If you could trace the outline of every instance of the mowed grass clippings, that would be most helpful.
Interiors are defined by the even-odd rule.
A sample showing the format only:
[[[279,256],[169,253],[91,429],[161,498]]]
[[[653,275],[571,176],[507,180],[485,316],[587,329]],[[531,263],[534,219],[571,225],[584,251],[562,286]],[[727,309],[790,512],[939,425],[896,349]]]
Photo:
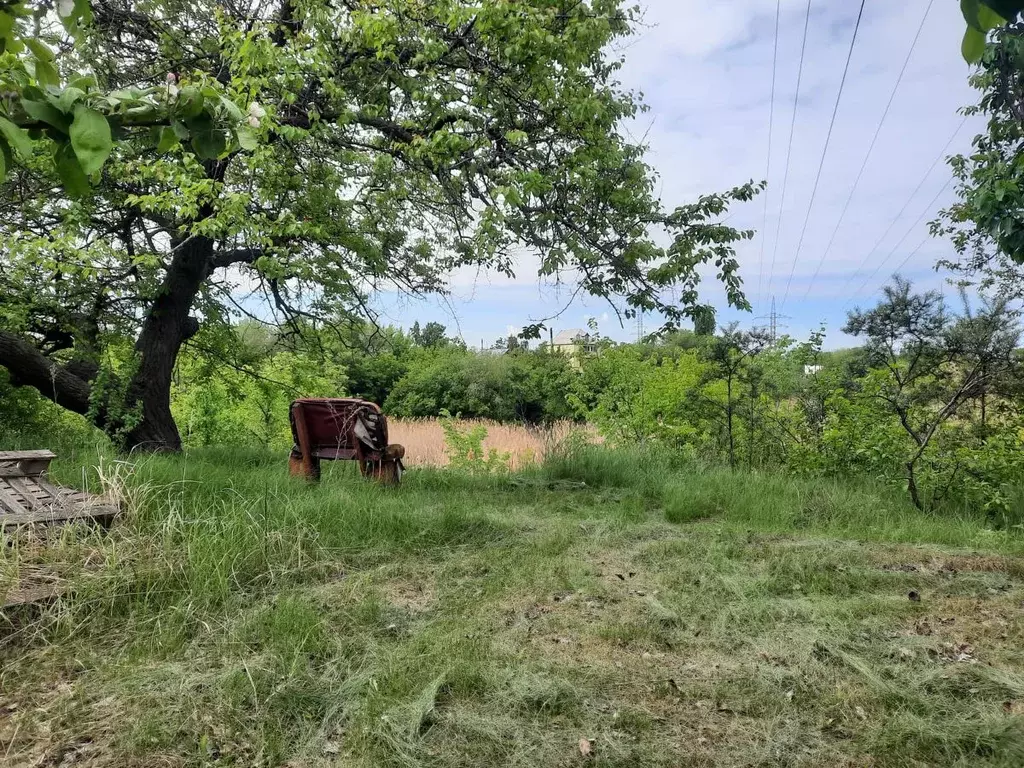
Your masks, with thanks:
[[[347,464],[331,465],[319,487],[288,478],[280,455],[219,449],[143,459],[103,475],[125,495],[125,517],[107,534],[67,528],[40,542],[27,532],[10,538],[0,561],[0,588],[45,570],[62,583],[62,597],[46,605],[7,610],[0,626],[0,761],[3,765],[176,766],[678,766],[683,765],[1016,766],[1024,764],[1024,570],[1019,537],[987,529],[983,519],[926,517],[899,502],[891,490],[677,467],[655,455],[581,447],[551,456],[543,468],[512,475],[473,475],[426,469],[408,472],[401,489],[384,489],[361,481]],[[89,482],[100,480],[82,455],[56,471]]]

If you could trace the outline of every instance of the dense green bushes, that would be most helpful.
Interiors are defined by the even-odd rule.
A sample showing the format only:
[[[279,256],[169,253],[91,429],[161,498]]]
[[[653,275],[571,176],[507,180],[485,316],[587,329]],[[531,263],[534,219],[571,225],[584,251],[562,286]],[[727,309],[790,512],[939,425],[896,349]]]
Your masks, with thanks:
[[[507,343],[486,352],[471,351],[435,323],[407,334],[397,329],[351,328],[342,335],[307,334],[305,338],[273,337],[251,323],[235,327],[230,338],[197,338],[180,357],[173,388],[173,409],[188,446],[227,444],[283,447],[289,442],[288,402],[300,396],[359,396],[381,403],[389,416],[426,419],[444,414],[530,424],[570,420],[592,423],[612,446],[643,451],[647,467],[651,458],[693,466],[743,468],[810,477],[865,478],[908,493],[913,504],[930,511],[981,513],[1004,529],[1024,526],[1024,425],[1015,315],[997,302],[954,315],[934,293],[915,294],[907,283],[897,281],[874,310],[852,313],[848,330],[864,338],[862,348],[824,352],[820,333],[804,344],[727,327],[712,337],[679,332],[660,341],[615,345],[607,343],[577,359]],[[72,439],[89,432],[84,423],[29,391],[12,387],[4,376],[0,381],[0,437],[6,445]],[[597,467],[587,483],[611,483],[616,467]],[[697,515],[698,501],[679,506],[678,516]]]
[[[863,477],[905,490],[913,504],[928,511],[984,513],[1000,528],[1024,526],[1024,415],[1020,410],[1022,373],[1016,348],[1019,333],[1015,314],[996,301],[954,315],[935,293],[915,294],[908,283],[897,280],[874,310],[852,313],[847,331],[864,337],[863,348],[835,353],[821,352],[819,336],[800,346],[730,329],[685,348],[625,345],[585,361],[572,401],[613,443],[630,446],[647,442],[690,460],[819,477]]]
[[[575,376],[565,356],[536,352],[522,352],[507,354],[475,354],[460,348],[448,348],[432,356],[421,355],[396,384],[384,404],[387,413],[406,418],[433,417],[444,411],[470,418],[482,418],[508,422],[545,423],[570,418],[572,414],[566,396]]]

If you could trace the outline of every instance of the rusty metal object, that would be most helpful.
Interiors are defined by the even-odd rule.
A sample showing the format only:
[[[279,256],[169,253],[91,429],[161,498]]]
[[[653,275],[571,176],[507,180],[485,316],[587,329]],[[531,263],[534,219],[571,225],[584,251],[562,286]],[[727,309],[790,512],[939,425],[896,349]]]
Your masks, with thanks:
[[[386,484],[398,484],[404,468],[401,461],[405,453],[404,447],[388,444],[387,420],[377,405],[368,401],[346,398],[300,399],[291,403],[290,418],[294,445],[289,458],[289,470],[292,475],[303,476],[314,482],[320,480],[320,460],[357,460],[361,475]]]

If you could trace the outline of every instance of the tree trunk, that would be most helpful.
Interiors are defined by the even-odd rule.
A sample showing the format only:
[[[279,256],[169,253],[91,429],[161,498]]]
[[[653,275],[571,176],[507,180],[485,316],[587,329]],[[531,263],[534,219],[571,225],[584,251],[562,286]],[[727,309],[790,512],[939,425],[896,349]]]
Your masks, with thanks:
[[[753,384],[751,384],[750,397],[750,406],[749,439],[750,443],[748,451],[748,469],[753,471],[754,449],[756,437],[755,398],[755,390]]]
[[[915,466],[913,461],[906,463],[908,484],[908,489],[913,503],[917,509],[924,511],[924,507],[920,498],[915,476]]]
[[[732,379],[730,375],[727,379],[727,421],[728,443],[730,468],[735,471],[735,451],[733,427],[733,411],[732,388]]]
[[[982,366],[982,385],[980,399],[980,420],[982,441],[987,442],[987,404],[986,400],[988,379],[987,374],[987,361],[983,361]]]
[[[177,246],[158,296],[150,306],[135,346],[139,365],[128,387],[125,406],[129,409],[140,409],[141,421],[129,429],[124,438],[124,449],[129,450],[158,451],[180,451],[181,438],[171,412],[170,397],[173,371],[181,345],[198,331],[199,324],[190,314],[193,303],[203,283],[211,274],[213,266],[213,242],[208,238],[193,236]]]

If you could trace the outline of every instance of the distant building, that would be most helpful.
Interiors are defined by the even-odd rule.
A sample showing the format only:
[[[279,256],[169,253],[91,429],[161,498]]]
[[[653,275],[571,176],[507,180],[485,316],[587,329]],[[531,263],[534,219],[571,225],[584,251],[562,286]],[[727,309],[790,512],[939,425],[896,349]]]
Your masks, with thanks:
[[[592,339],[589,333],[580,329],[568,329],[560,332],[554,336],[553,343],[553,349],[573,357],[581,351],[585,353],[592,353],[596,351],[596,339]]]
[[[597,335],[593,336],[582,329],[568,329],[555,334],[550,344],[544,342],[540,348],[547,349],[563,354],[570,358],[574,365],[578,365],[578,359],[581,354],[594,354],[597,350]]]
[[[818,373],[823,370],[823,366],[819,365],[804,365],[804,375],[814,375]]]

